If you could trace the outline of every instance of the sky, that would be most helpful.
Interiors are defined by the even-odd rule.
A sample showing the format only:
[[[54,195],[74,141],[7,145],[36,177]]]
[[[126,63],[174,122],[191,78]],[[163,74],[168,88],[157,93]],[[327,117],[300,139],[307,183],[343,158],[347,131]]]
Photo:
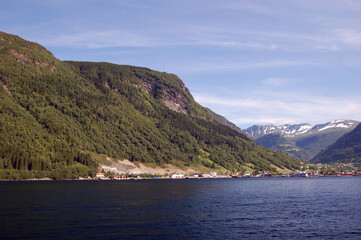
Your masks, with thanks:
[[[105,62],[146,67],[154,70],[176,74],[183,80],[197,102],[224,116],[243,129],[256,124],[268,124],[305,123],[316,124],[338,119],[346,119],[361,120],[361,1],[357,0],[177,0],[18,0],[11,1],[0,0],[0,31],[17,35],[27,40],[39,43],[51,51],[59,60],[67,60]]]

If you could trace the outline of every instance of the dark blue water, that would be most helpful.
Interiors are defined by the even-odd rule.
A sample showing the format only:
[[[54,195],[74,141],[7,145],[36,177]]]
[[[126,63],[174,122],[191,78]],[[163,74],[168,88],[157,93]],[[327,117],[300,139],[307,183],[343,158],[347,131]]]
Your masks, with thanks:
[[[132,181],[77,181],[43,182],[0,182],[0,239],[241,239],[302,239],[306,238],[323,239],[361,239],[361,177],[346,177],[344,178],[309,178],[231,179],[167,180]]]

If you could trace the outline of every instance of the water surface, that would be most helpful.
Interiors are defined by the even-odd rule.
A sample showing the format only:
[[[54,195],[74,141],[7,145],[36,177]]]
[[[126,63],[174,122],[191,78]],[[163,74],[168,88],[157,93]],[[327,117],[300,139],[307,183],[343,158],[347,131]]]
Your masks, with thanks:
[[[69,181],[35,182],[0,182],[0,239],[223,239],[241,238],[254,239],[301,239],[305,238],[324,239],[346,238],[361,239],[361,177],[339,177],[337,178],[283,178],[261,179],[204,179],[170,180],[112,181]]]

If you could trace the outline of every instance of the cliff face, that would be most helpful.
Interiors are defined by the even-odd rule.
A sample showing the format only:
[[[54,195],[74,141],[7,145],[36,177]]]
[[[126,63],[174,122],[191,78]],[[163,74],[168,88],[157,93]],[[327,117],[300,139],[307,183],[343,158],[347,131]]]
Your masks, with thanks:
[[[169,108],[174,111],[183,113],[188,114],[187,106],[191,101],[189,98],[191,95],[188,90],[187,88],[186,90],[184,83],[180,81],[178,84],[179,88],[183,91],[177,91],[177,92],[170,88],[158,89],[158,85],[153,80],[149,79],[143,77],[138,78],[141,82],[142,86],[147,93],[156,96],[159,94],[162,96],[162,100],[165,105]],[[161,93],[157,92],[161,90]]]
[[[165,91],[164,94],[164,96],[162,100],[165,105],[169,108],[174,111],[183,113],[188,114],[187,109],[188,99],[183,96],[185,95],[179,94],[169,93]]]
[[[0,169],[12,169],[50,173],[54,178],[80,172],[84,175],[91,173],[104,155],[113,159],[125,160],[160,166],[170,164],[183,168],[204,169],[222,171],[239,171],[250,167],[261,170],[274,170],[276,166],[280,167],[295,168],[300,163],[284,154],[269,151],[256,145],[241,133],[218,123],[209,110],[197,104],[182,81],[175,75],[134,66],[123,66],[107,63],[75,62],[63,62],[58,60],[48,51],[40,45],[26,41],[16,36],[0,33],[0,79],[1,83],[0,94]]]

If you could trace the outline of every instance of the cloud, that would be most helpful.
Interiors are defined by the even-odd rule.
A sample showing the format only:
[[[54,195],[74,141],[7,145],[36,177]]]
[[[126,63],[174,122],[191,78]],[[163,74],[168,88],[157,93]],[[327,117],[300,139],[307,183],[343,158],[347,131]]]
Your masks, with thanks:
[[[218,40],[207,40],[205,35],[204,38],[201,40],[196,41],[192,43],[188,43],[191,45],[211,46],[218,46],[231,48],[242,49],[256,49],[271,50],[275,50],[279,48],[279,46],[275,44],[272,43],[268,44],[263,44],[255,42],[244,42],[236,40],[230,41],[224,40],[226,41]]]
[[[333,44],[329,46],[325,45],[326,46],[317,46],[314,48],[318,49],[323,50],[335,51],[339,51],[342,50],[335,44]]]
[[[337,34],[337,36],[339,41],[345,44],[352,46],[357,46],[357,47],[361,46],[361,32],[349,29],[337,29],[333,31]]]
[[[194,97],[196,101],[202,104],[211,105],[218,105],[224,107],[240,107],[238,108],[246,107],[250,107],[255,108],[266,105],[268,103],[265,101],[259,100],[255,100],[250,98],[238,99],[220,98],[212,96],[210,96],[207,94],[196,94]]]
[[[38,41],[48,46],[57,47],[89,48],[95,48],[118,47],[150,47],[159,45],[158,41],[155,38],[144,35],[128,30],[119,30],[115,31],[88,31],[72,33],[64,34],[57,36],[45,37]]]
[[[170,29],[158,30],[132,30],[128,29],[106,30],[87,30],[64,33],[60,35],[54,34],[50,36],[44,36],[38,41],[48,46],[57,47],[90,48],[89,49],[97,48],[118,47],[151,47],[184,46],[197,46],[218,47],[222,47],[234,49],[263,50],[275,50],[279,48],[279,46],[273,43],[264,44],[256,41],[239,39],[234,36],[230,36],[224,37],[222,33],[220,35],[207,32],[208,31],[197,31],[191,27],[191,29],[182,29],[182,35],[179,34],[179,30]]]
[[[301,51],[310,50],[339,51],[343,48],[352,48],[361,46],[361,33],[353,30],[338,29],[327,32],[322,36],[311,34],[296,34],[277,32],[249,31],[233,31],[214,29],[205,29],[195,26],[186,26],[180,29],[170,29],[167,27],[163,29],[124,29],[98,30],[89,28],[89,30],[75,30],[70,32],[59,34],[55,33],[49,34],[41,34],[43,26],[41,27],[38,26],[34,34],[37,33],[32,39],[49,47],[68,47],[84,49],[96,49],[112,47],[177,47],[192,46],[215,47],[220,47],[239,50],[247,50],[256,51],[260,50],[273,51],[277,50],[288,51]]]
[[[254,125],[261,125],[272,124],[277,125],[292,124],[296,124],[297,122],[297,120],[296,119],[288,118],[283,118],[267,117],[261,118],[244,117],[240,117],[242,118],[238,118],[231,120],[234,123],[238,125],[243,125],[247,126]]]
[[[198,26],[190,26],[186,29],[181,30],[186,33],[184,41],[184,44],[190,45],[211,46],[217,46],[237,49],[252,50],[275,50],[291,52],[299,52],[319,50],[326,51],[339,51],[346,47],[348,48],[361,45],[360,41],[361,33],[353,30],[342,30],[338,29],[334,30],[319,26],[308,29],[304,29],[298,32],[291,30],[282,32],[276,31],[269,31],[260,29],[252,30],[246,28],[241,30],[236,28],[212,27],[203,28]]]
[[[287,123],[300,123],[309,122],[313,124],[327,122],[332,120],[349,118],[357,120],[361,119],[361,115],[358,110],[361,108],[361,99],[358,97],[342,97],[338,98],[334,97],[320,96],[314,96],[303,94],[297,93],[289,93],[279,94],[277,99],[273,95],[268,96],[249,98],[235,98],[210,96],[206,94],[196,94],[195,98],[197,102],[208,107],[218,113],[226,117],[236,124],[240,125],[265,124],[272,124],[279,125]]]
[[[192,72],[190,73],[199,72],[220,72],[239,71],[256,70],[260,69],[275,68],[294,67],[309,66],[313,66],[315,67],[320,66],[324,66],[324,64],[319,62],[302,61],[292,60],[276,60],[264,62],[225,62],[224,60],[220,60],[216,62],[209,61],[195,64],[194,63],[175,66],[177,67],[177,72]]]
[[[291,79],[281,78],[276,78],[272,77],[270,78],[265,79],[261,82],[264,84],[268,85],[279,86],[287,84],[290,80]]]
[[[238,28],[234,25],[225,27],[222,23],[213,25],[205,25],[198,21],[187,22],[181,23],[179,19],[173,19],[165,21],[161,21],[161,27],[157,21],[153,24],[144,18],[148,23],[142,26],[132,28],[126,25],[114,26],[104,26],[100,29],[92,23],[85,23],[81,21],[67,26],[67,30],[61,34],[53,31],[51,36],[44,34],[44,32],[51,32],[51,26],[58,23],[48,24],[37,30],[34,34],[35,39],[47,46],[82,48],[130,47],[145,47],[192,46],[219,47],[240,50],[259,51],[284,51],[299,52],[312,50],[333,51],[339,51],[344,48],[361,47],[361,33],[352,29],[331,29],[320,26],[314,26],[296,31],[289,29],[283,32],[264,30],[261,25]]]
[[[32,31],[34,20],[29,18],[34,14],[31,8],[25,8],[20,16],[24,17],[18,20],[14,14],[20,8],[13,6],[13,11],[3,10],[8,13],[9,22],[23,22],[20,26],[25,29],[30,29],[28,35],[33,34],[31,38],[47,46],[54,47],[91,48],[120,47],[146,47],[191,46],[219,47],[239,50],[260,51],[287,51],[298,52],[314,50],[331,51],[340,51],[345,45],[349,48],[360,46],[359,17],[344,15],[361,8],[357,1],[332,1],[329,7],[324,1],[282,1],[275,4],[271,1],[237,1],[233,0],[222,2],[213,0],[209,1],[136,1],[128,0],[118,1],[114,0],[105,2],[91,1],[87,4],[83,1],[77,2],[55,0],[51,1],[42,1],[33,7],[45,13],[35,18],[45,26]],[[50,15],[50,11],[68,9],[72,5],[69,11],[56,11],[60,14]],[[339,15],[333,14],[336,10],[340,11]]]

